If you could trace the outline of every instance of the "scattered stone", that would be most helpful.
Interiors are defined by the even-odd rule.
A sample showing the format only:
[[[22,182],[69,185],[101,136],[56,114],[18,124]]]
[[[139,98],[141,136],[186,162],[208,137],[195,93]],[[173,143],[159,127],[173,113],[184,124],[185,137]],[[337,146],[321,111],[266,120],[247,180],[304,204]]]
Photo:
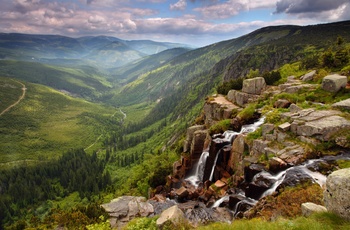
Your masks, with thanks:
[[[180,208],[176,205],[175,205],[171,207],[162,212],[160,216],[157,220],[156,223],[159,228],[161,228],[165,223],[169,221],[173,224],[176,225],[180,223],[186,222],[186,219],[184,214]]]
[[[186,188],[182,186],[182,187],[176,190],[176,194],[180,200],[185,199],[189,194],[189,192]]]
[[[344,100],[333,104],[332,107],[334,108],[338,108],[348,110],[350,110],[350,98],[345,100]]]
[[[223,182],[224,181],[218,180],[215,182],[215,186],[218,188],[222,188],[226,186],[227,185]]]
[[[264,78],[260,77],[256,77],[256,78],[249,79],[245,79],[243,82],[242,92],[250,94],[260,95],[262,91],[266,88],[266,83]]]
[[[308,203],[303,203],[301,206],[302,214],[303,216],[308,217],[312,214],[318,212],[327,212],[327,211],[326,207],[319,205],[316,204],[311,202],[306,202]]]
[[[337,74],[332,74],[334,75],[329,75],[323,78],[322,83],[322,87],[325,91],[332,92],[338,92],[341,88],[345,88],[347,84],[347,78],[346,76],[342,76]]]
[[[291,104],[292,103],[285,99],[279,99],[274,103],[274,107],[277,108],[288,108]]]
[[[301,108],[297,106],[297,105],[293,103],[293,104],[290,105],[289,109],[291,113],[296,113],[300,111],[301,109]]]
[[[316,74],[316,70],[314,70],[302,76],[300,79],[305,82],[308,81],[312,81],[315,74]]]
[[[328,176],[326,182],[326,189],[324,192],[324,202],[326,207],[328,211],[333,212],[350,221],[350,198],[349,200],[350,194],[350,168],[345,168],[347,169],[343,169],[335,171]]]
[[[286,122],[278,126],[278,129],[284,132],[289,131],[289,130],[291,126],[292,125],[288,122]]]
[[[265,136],[267,134],[271,134],[274,129],[274,125],[272,124],[265,123],[267,124],[263,124],[262,127],[262,135]]]

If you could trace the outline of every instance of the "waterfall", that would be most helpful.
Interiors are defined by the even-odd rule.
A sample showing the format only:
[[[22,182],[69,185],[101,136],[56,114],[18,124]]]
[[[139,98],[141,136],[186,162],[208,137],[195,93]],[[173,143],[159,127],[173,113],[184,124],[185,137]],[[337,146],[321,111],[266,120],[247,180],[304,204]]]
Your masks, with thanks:
[[[209,179],[211,181],[212,181],[214,173],[215,167],[217,163],[217,160],[220,154],[222,149],[220,149],[216,155],[213,166],[211,172]]]
[[[198,185],[203,179],[204,171],[207,158],[209,156],[209,152],[207,151],[203,151],[201,155],[199,160],[198,161],[195,166],[196,169],[194,174],[189,176],[189,177],[185,179],[190,182],[190,183],[196,187],[198,187]]]

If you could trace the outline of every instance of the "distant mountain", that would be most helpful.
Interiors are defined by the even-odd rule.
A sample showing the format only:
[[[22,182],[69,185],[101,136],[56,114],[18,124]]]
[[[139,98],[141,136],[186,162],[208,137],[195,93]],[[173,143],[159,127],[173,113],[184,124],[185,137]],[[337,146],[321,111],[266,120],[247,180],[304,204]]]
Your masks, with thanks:
[[[169,49],[177,47],[188,47],[187,45],[174,43],[158,42],[145,40],[135,41],[128,41],[113,37],[107,36],[94,36],[74,38],[56,35],[37,35],[13,33],[0,33],[0,59],[20,60],[25,61],[48,62],[53,64],[55,59],[80,59],[80,61],[85,61],[90,65],[92,64],[103,68],[108,67],[118,67],[146,56],[160,52]]]

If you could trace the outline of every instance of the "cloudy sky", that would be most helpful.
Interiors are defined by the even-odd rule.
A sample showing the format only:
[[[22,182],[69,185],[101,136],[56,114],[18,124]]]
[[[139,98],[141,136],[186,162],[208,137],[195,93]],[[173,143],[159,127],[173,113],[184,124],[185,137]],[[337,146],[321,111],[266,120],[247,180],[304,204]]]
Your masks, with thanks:
[[[170,0],[41,0],[0,0],[0,32],[8,33],[13,32],[43,34],[57,34],[74,37],[90,35],[108,35],[130,40],[137,39],[149,39],[159,41],[181,42],[197,46],[201,46],[228,39],[237,37],[264,26],[285,24],[304,25],[323,23],[350,19],[350,0]]]

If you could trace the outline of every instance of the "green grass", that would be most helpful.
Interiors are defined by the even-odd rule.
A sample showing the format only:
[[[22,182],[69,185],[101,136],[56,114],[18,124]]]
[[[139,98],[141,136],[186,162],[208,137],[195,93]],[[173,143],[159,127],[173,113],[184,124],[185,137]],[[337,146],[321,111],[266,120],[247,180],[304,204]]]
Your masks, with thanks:
[[[197,228],[200,230],[212,229],[221,230],[231,230],[229,229],[241,230],[297,230],[305,229],[312,230],[321,230],[346,229],[350,229],[350,222],[346,221],[339,217],[334,214],[325,212],[327,213],[320,213],[312,215],[308,218],[302,217],[298,217],[294,219],[278,219],[275,221],[266,221],[261,219],[245,220],[235,220],[232,224],[216,223],[211,224]]]
[[[27,90],[26,96],[21,102],[6,113],[1,116],[0,123],[0,163],[11,166],[23,161],[31,162],[35,162],[39,160],[46,160],[59,155],[71,148],[85,148],[95,142],[96,138],[108,130],[113,129],[118,129],[118,123],[122,115],[117,113],[114,117],[110,117],[116,112],[115,108],[93,103],[80,99],[72,98],[61,93],[51,88],[30,83],[25,83]],[[6,104],[11,104],[18,97],[17,92],[13,92],[13,89],[8,87],[1,91],[1,100]],[[9,81],[7,78],[0,78],[0,86]],[[15,95],[12,97],[5,95]],[[98,148],[98,144],[94,147]]]

